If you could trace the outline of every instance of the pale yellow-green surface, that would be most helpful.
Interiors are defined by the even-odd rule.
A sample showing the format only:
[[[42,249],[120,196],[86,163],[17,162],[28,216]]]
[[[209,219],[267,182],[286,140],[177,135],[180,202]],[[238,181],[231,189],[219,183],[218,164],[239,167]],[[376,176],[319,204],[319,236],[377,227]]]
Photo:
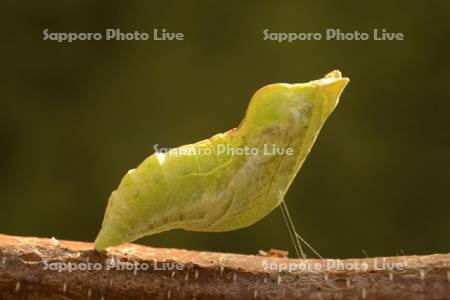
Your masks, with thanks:
[[[348,78],[342,78],[339,71],[333,71],[321,79],[301,84],[288,84],[282,83],[265,86],[256,92],[251,100],[244,119],[238,128],[191,145],[186,145],[164,154],[160,153],[150,156],[135,169],[130,170],[123,178],[118,188],[111,195],[100,232],[95,242],[96,249],[102,251],[108,247],[131,241],[147,235],[178,228],[187,230],[216,232],[232,230],[248,226],[258,221],[279,205],[310,150],[322,126],[339,101],[339,97],[348,82]],[[243,154],[237,154],[238,149],[254,149]],[[282,152],[274,153],[271,149],[277,149]]]

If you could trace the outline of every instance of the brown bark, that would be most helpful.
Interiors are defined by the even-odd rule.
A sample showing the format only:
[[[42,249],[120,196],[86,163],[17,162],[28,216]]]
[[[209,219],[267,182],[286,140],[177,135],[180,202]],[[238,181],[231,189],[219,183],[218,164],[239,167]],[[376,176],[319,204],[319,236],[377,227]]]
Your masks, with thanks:
[[[0,299],[198,299],[383,299],[450,299],[450,254],[438,254],[426,256],[411,256],[391,257],[379,258],[375,262],[373,258],[341,260],[342,266],[331,268],[330,264],[337,261],[313,259],[303,260],[273,257],[203,252],[145,247],[133,244],[127,244],[114,248],[103,254],[94,251],[91,243],[60,241],[54,239],[30,238],[0,235]],[[107,270],[107,260],[113,258],[122,262],[136,263],[139,268],[150,268],[147,270],[121,270],[117,267]],[[306,263],[310,266],[307,270],[276,271],[274,266],[306,267]],[[62,271],[53,270],[57,266],[69,268],[68,262],[76,264],[78,270]],[[360,270],[348,270],[357,266]],[[395,270],[388,270],[396,264]],[[91,270],[79,270],[84,267]]]

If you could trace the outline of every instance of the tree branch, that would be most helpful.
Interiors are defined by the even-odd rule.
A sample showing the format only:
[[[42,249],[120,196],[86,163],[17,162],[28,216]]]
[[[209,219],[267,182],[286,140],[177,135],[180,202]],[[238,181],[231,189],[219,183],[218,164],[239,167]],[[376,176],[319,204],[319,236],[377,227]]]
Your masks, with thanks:
[[[95,252],[91,243],[60,241],[54,239],[30,238],[0,235],[0,299],[197,299],[393,299],[450,299],[450,254],[438,254],[426,256],[413,256],[336,260],[324,260],[314,259],[302,260],[277,257],[216,253],[145,247],[133,244],[127,244],[113,248],[106,253]]]

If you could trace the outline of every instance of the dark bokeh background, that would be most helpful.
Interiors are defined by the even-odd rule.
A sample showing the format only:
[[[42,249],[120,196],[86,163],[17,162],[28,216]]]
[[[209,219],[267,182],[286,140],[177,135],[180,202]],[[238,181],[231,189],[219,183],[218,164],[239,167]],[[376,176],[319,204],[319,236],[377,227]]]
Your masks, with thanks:
[[[334,69],[339,69],[351,79],[338,107],[327,123],[310,155],[286,196],[298,231],[326,257],[357,257],[367,255],[423,254],[450,251],[450,90],[449,1],[395,2],[384,0],[369,3],[357,1],[235,2],[198,1],[193,4],[158,1],[135,1],[101,4],[93,1],[77,2],[5,2],[2,10],[0,134],[0,233],[92,241],[98,232],[108,197],[127,170],[136,166],[151,153],[153,144],[171,147],[193,142],[238,126],[253,92],[263,85],[276,82],[302,82],[315,79]],[[256,253],[258,249],[293,249],[279,210],[275,211],[252,227],[232,232],[215,234],[173,231],[139,240],[148,245],[232,252]],[[104,32],[104,28],[119,28],[123,31],[137,30],[150,33],[156,28],[184,32],[185,42],[133,41],[102,41],[63,43],[42,40],[44,28],[57,32]],[[371,31],[376,28],[405,33],[406,41],[307,41],[281,44],[262,40],[265,27],[275,32],[323,32],[327,28],[341,28],[346,31]]]

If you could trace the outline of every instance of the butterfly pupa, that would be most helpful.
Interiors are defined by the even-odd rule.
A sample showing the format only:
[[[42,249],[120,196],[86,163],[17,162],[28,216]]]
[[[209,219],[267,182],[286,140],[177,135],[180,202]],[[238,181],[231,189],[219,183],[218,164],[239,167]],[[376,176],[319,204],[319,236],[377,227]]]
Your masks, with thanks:
[[[102,251],[109,247],[135,240],[141,237],[173,229],[182,229],[191,231],[218,232],[233,230],[249,226],[261,219],[279,205],[309,152],[322,126],[337,104],[340,96],[349,79],[342,77],[340,71],[333,71],[321,79],[299,84],[273,84],[263,87],[253,95],[244,118],[239,127],[196,143],[179,147],[164,153],[156,153],[147,158],[136,168],[131,170],[124,176],[116,190],[110,196],[101,229],[95,241],[95,249]]]

